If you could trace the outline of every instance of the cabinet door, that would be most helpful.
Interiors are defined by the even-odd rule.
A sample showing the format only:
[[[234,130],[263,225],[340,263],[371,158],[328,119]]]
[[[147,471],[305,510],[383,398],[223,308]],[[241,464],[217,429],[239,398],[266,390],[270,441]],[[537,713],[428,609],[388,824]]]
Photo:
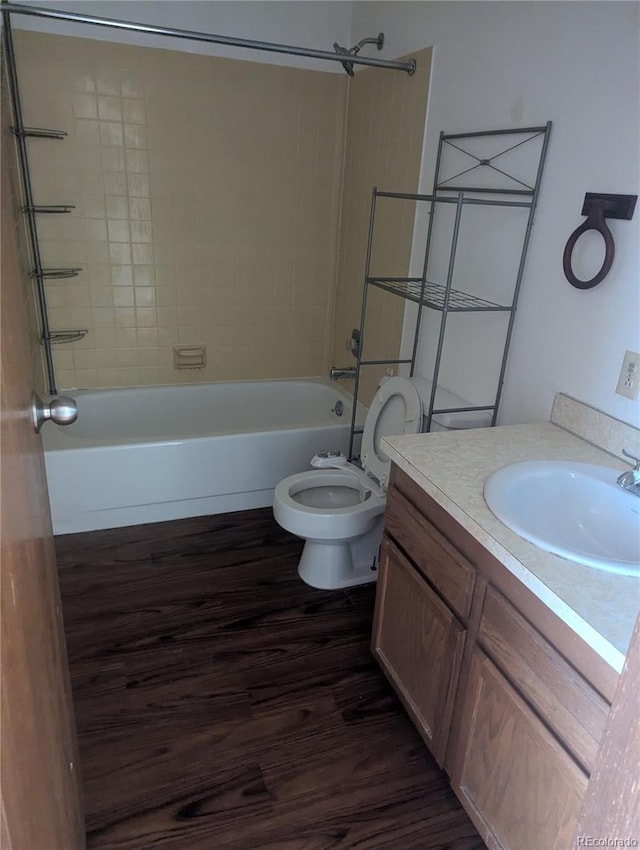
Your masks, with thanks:
[[[439,764],[443,764],[465,637],[464,627],[410,563],[389,540],[385,538],[381,554],[373,638],[373,651]]]
[[[489,847],[507,850],[563,850],[571,846],[573,833],[587,783],[586,775],[492,663],[480,650],[475,649],[473,653],[453,771],[453,786]]]

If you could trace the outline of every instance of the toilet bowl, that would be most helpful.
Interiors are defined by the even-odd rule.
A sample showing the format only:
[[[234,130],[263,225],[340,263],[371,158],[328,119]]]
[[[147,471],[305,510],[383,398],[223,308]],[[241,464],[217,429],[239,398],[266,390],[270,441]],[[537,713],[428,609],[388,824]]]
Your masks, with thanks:
[[[298,567],[299,576],[310,586],[321,589],[336,589],[376,581],[378,552],[382,537],[383,517],[386,504],[386,489],[391,463],[381,446],[383,436],[419,433],[423,427],[423,401],[428,404],[432,383],[424,379],[407,379],[397,376],[382,382],[368,410],[362,435],[361,456],[362,469],[337,452],[321,452],[311,460],[312,469],[286,478],[279,482],[274,491],[274,517],[281,527],[306,541]],[[454,427],[479,427],[490,424],[490,416],[483,412],[475,418],[466,412],[464,426],[455,425],[455,414],[445,414],[438,428],[445,430]],[[444,408],[469,406],[464,400],[438,387],[437,404]]]
[[[375,581],[386,499],[385,489],[391,463],[380,447],[380,440],[384,435],[417,433],[422,427],[422,403],[417,389],[408,379],[393,377],[381,385],[369,409],[362,436],[361,459],[362,469],[348,462],[343,455],[323,452],[312,459],[312,465],[317,468],[285,478],[276,486],[274,494],[274,517],[282,527],[306,541],[298,568],[299,575],[308,585],[323,589],[335,589]]]

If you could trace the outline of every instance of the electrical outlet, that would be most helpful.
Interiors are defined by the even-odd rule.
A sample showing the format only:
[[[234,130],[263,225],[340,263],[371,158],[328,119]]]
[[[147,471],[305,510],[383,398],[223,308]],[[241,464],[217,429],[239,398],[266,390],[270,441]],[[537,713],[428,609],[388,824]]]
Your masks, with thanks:
[[[626,397],[632,400],[638,399],[640,384],[640,354],[627,350],[624,357],[616,389],[616,393]]]

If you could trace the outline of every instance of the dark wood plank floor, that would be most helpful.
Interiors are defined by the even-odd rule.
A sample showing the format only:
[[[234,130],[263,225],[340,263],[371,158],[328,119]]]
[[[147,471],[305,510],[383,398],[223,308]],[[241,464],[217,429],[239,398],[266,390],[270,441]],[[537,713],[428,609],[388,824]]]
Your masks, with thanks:
[[[312,590],[298,579],[296,567],[302,544],[275,525],[269,509],[190,520],[65,536],[56,538],[84,783],[89,849],[133,850],[327,850],[340,847],[368,850],[480,850],[484,846],[369,653],[374,586],[331,592]]]

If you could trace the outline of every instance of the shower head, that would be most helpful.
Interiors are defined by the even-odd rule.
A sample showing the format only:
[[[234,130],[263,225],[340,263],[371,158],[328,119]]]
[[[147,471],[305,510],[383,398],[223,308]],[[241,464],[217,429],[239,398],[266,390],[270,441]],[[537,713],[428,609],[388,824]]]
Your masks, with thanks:
[[[341,64],[348,75],[352,77],[354,76],[353,63],[348,61],[343,61]],[[335,52],[339,54],[343,54],[347,56],[352,55],[349,50],[341,46],[337,43],[334,43],[333,47]]]
[[[376,44],[378,50],[382,49],[384,42],[384,33],[379,33],[377,37],[364,38],[350,49],[345,48],[334,42],[333,48],[336,53],[348,56],[356,56],[364,44]],[[348,75],[354,77],[353,62],[344,60],[341,64]]]

